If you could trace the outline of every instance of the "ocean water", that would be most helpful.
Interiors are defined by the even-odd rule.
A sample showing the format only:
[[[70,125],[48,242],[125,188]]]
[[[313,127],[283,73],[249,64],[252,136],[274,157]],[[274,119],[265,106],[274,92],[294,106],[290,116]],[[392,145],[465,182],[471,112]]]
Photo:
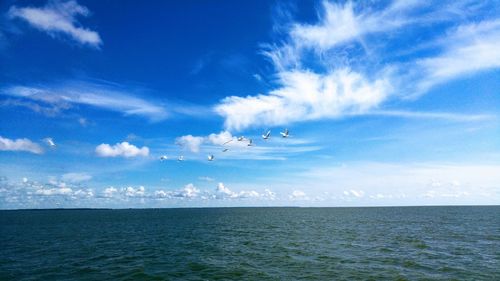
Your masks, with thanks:
[[[400,207],[378,208],[227,208],[181,209],[103,210],[66,210],[0,211],[0,280],[422,280],[500,280],[500,206],[486,207]]]

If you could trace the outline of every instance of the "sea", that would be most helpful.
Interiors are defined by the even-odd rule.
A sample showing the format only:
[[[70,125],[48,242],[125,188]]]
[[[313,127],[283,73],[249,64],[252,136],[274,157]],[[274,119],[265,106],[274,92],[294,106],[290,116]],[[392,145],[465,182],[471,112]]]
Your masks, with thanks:
[[[460,206],[456,207],[378,207],[356,208],[203,208],[181,209],[130,209],[18,210],[0,211],[0,280],[500,280],[500,206]]]

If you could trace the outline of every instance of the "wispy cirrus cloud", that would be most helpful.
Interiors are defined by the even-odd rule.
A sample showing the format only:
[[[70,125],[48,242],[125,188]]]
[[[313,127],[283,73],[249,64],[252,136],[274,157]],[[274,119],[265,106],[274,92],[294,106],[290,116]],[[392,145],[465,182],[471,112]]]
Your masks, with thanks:
[[[441,120],[458,121],[469,122],[491,120],[496,118],[496,115],[486,114],[470,114],[460,113],[438,112],[425,112],[402,110],[374,110],[366,113],[367,115],[384,116],[389,116],[405,118],[424,119],[434,119]]]
[[[416,61],[416,65],[419,72],[423,72],[424,74],[418,84],[417,93],[424,92],[434,85],[439,84],[458,77],[500,67],[500,52],[497,51],[500,44],[500,19],[493,20],[486,20],[475,23],[471,23],[463,24],[452,30],[438,42],[438,46],[442,48],[442,52],[436,56],[423,58]]]
[[[44,153],[42,148],[39,144],[35,143],[30,140],[26,138],[11,140],[13,139],[4,138],[0,136],[0,150],[3,151],[21,151],[30,152],[36,154],[40,154]]]
[[[302,121],[342,117],[363,114],[382,109],[388,101],[421,94],[426,92],[435,85],[470,74],[500,67],[500,59],[495,47],[500,44],[500,29],[497,19],[483,18],[473,23],[467,20],[472,9],[476,12],[487,9],[490,5],[482,4],[471,7],[468,0],[430,6],[417,1],[394,1],[382,7],[373,7],[369,4],[349,2],[342,4],[323,1],[318,13],[318,21],[314,24],[295,22],[288,23],[283,43],[266,45],[263,54],[270,59],[274,67],[277,86],[266,93],[246,96],[230,96],[222,99],[213,110],[225,119],[225,127],[229,130],[240,130],[250,127],[266,125],[276,126]],[[427,32],[424,43],[415,40],[414,45],[425,44],[432,47],[432,51],[409,55],[403,61],[395,55],[399,51],[404,51],[410,41],[416,39],[407,37],[413,32],[431,29],[439,24],[439,32]],[[434,114],[430,113],[426,117],[452,117],[453,113]],[[419,114],[399,114],[404,117],[415,116]]]
[[[44,7],[22,7],[12,6],[7,15],[12,18],[22,19],[35,28],[45,32],[52,36],[61,35],[61,34],[69,37],[80,44],[98,48],[102,43],[101,37],[96,31],[83,27],[81,23],[77,20],[77,16],[88,17],[91,13],[87,7],[80,5],[75,0],[66,1],[50,0]]]
[[[103,83],[95,83],[80,81],[69,81],[69,82],[53,85],[49,85],[7,86],[0,89],[0,94],[15,99],[2,102],[4,106],[25,106],[35,111],[47,114],[51,116],[57,115],[62,112],[69,109],[74,105],[85,105],[103,109],[122,113],[126,115],[142,116],[154,121],[162,120],[168,117],[169,114],[164,107],[155,102],[149,101],[134,94],[120,86]]]
[[[390,86],[386,78],[371,80],[360,74],[348,68],[334,70],[326,74],[320,74],[307,70],[295,70],[278,73],[282,87],[272,91],[265,95],[242,97],[233,96],[225,98],[214,110],[226,118],[225,125],[228,129],[240,130],[257,124],[262,125],[275,126],[300,121],[337,117],[347,114],[364,112],[376,106],[386,99]]]
[[[92,179],[92,177],[90,174],[82,172],[79,173],[73,172],[69,173],[66,173],[61,176],[61,180],[67,182],[76,183],[88,181]]]

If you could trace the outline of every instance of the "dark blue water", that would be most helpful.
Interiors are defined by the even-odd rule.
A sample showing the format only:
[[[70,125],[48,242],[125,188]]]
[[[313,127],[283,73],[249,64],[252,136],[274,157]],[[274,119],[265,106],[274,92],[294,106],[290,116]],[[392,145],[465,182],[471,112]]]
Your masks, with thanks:
[[[423,279],[446,280],[500,280],[500,207],[395,207],[391,208],[229,208],[195,209],[10,211],[0,211],[0,280],[271,280],[414,280]]]

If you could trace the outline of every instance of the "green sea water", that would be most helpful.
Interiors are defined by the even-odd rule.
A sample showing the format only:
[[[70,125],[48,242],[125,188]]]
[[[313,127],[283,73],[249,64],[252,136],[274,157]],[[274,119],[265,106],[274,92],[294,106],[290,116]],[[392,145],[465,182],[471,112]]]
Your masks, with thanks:
[[[483,207],[398,207],[376,208],[227,208],[171,209],[94,210],[54,210],[0,211],[0,280],[7,280],[500,280],[500,206]]]

